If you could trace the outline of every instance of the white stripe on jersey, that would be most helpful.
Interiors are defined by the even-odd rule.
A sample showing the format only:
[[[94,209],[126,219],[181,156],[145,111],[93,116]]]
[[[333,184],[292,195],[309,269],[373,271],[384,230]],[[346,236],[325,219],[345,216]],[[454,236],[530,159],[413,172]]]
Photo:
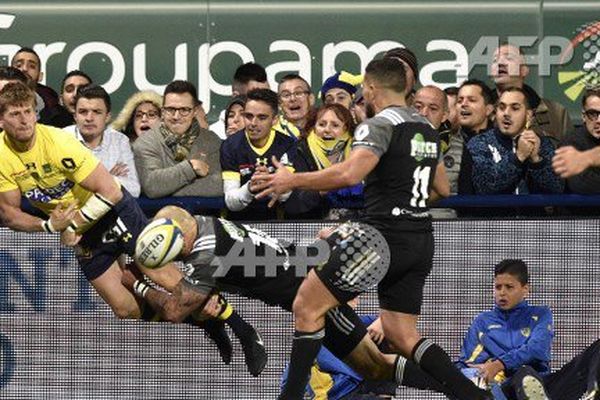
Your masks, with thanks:
[[[403,117],[398,113],[393,110],[389,109],[386,109],[382,111],[376,116],[379,116],[384,118],[388,120],[394,125],[398,125],[404,122],[405,121]]]
[[[207,235],[197,239],[194,243],[192,252],[210,249],[214,249],[216,245],[216,239],[215,235]]]

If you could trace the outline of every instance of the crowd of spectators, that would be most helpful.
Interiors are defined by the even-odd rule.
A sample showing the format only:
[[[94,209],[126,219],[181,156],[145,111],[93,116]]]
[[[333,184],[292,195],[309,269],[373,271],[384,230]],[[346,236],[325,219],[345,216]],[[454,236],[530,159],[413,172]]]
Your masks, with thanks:
[[[346,218],[361,211],[331,208],[330,204],[360,204],[362,185],[331,192],[295,191],[279,198],[276,207],[268,207],[269,200],[255,200],[249,181],[255,172],[275,171],[274,157],[292,170],[309,171],[325,168],[344,159],[350,150],[355,128],[373,113],[365,105],[361,85],[362,77],[342,70],[327,78],[317,91],[301,75],[289,74],[279,78],[276,92],[270,88],[265,69],[253,61],[238,67],[232,79],[232,97],[216,122],[209,126],[195,87],[191,82],[176,80],[167,85],[164,93],[142,91],[132,94],[118,114],[111,112],[110,96],[85,71],[69,71],[62,81],[59,94],[43,84],[40,58],[31,48],[23,47],[14,55],[10,67],[0,67],[0,89],[9,81],[25,81],[36,93],[38,122],[70,131],[92,151],[130,193],[151,198],[175,196],[224,197],[228,218],[253,220],[281,218],[307,219]],[[441,154],[436,174],[448,189],[430,193],[429,203],[449,195],[600,193],[600,168],[591,166],[583,173],[563,179],[553,171],[552,160],[558,148],[568,146],[579,153],[594,149],[600,144],[600,88],[587,88],[582,99],[582,125],[575,129],[565,108],[555,101],[543,98],[524,82],[529,71],[519,48],[505,43],[496,49],[490,62],[490,83],[470,78],[457,87],[441,88],[431,85],[420,87],[417,57],[407,47],[388,50],[383,56],[399,59],[406,66],[407,102],[440,132]]]

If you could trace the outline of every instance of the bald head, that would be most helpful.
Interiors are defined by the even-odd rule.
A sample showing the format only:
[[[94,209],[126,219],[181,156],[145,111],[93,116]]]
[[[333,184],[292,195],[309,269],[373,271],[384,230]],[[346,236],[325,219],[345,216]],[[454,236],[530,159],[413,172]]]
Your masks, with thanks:
[[[161,218],[168,218],[173,220],[178,223],[182,230],[184,237],[184,246],[182,252],[184,256],[190,253],[197,235],[197,223],[195,218],[188,212],[184,209],[180,207],[169,205],[160,209],[153,219],[155,220]]]
[[[421,115],[428,119],[435,129],[439,129],[441,125],[448,117],[448,103],[445,93],[439,88],[432,85],[428,85],[418,90],[415,95],[414,99],[413,106],[419,113]]]

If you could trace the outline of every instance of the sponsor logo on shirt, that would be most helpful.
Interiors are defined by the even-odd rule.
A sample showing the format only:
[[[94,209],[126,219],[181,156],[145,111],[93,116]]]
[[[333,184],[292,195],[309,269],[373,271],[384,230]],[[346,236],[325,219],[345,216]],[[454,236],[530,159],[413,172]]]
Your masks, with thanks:
[[[438,146],[436,142],[430,142],[426,141],[421,133],[416,133],[411,140],[411,157],[415,158],[418,162],[426,158],[437,158],[438,154],[437,153]]]
[[[64,180],[55,186],[50,188],[40,188],[39,186],[26,192],[25,197],[31,201],[44,203],[48,203],[55,199],[61,198],[74,186],[74,182],[68,180]]]

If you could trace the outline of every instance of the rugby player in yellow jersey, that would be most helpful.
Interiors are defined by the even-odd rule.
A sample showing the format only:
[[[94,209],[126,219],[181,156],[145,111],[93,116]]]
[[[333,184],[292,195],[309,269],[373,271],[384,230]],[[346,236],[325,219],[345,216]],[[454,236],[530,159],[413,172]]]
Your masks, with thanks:
[[[63,244],[75,247],[78,262],[86,278],[119,318],[141,318],[141,308],[132,292],[121,284],[122,271],[117,260],[123,254],[133,255],[137,236],[149,222],[134,199],[93,155],[89,150],[70,134],[59,129],[36,123],[35,94],[23,83],[8,83],[0,92],[0,127],[4,132],[0,133],[0,152],[3,161],[0,165],[0,217],[5,225],[14,230],[32,232],[39,231],[60,232]],[[245,321],[220,297],[221,310],[210,314],[226,322],[240,339],[250,372],[256,377],[266,364],[266,353],[261,341],[257,344],[258,333]],[[184,276],[173,264],[166,269],[154,270],[140,267],[154,282],[172,290]],[[212,329],[204,326],[208,334],[217,344],[225,363],[231,358],[231,344],[221,324],[217,327],[213,322]],[[26,197],[31,204],[49,216],[47,221],[21,211],[21,196]]]

